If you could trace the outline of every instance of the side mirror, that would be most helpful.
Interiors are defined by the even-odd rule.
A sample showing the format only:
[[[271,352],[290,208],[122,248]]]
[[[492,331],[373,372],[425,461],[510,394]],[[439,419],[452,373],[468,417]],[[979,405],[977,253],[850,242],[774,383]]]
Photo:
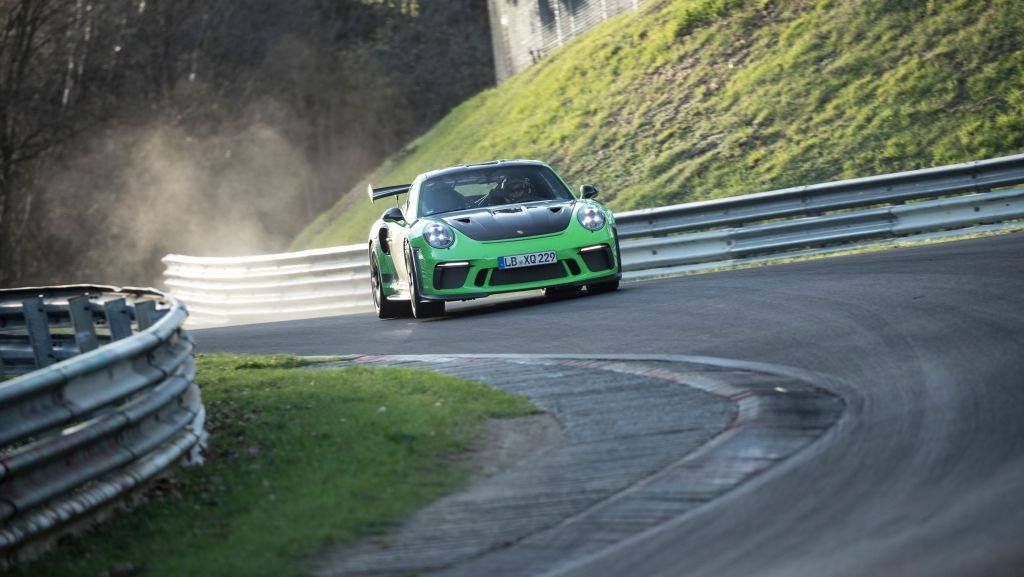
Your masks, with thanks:
[[[382,220],[385,222],[393,222],[397,223],[405,220],[402,212],[399,207],[392,207],[387,209],[382,216]]]
[[[588,199],[595,198],[598,194],[598,190],[595,185],[585,184],[580,187],[581,198]]]

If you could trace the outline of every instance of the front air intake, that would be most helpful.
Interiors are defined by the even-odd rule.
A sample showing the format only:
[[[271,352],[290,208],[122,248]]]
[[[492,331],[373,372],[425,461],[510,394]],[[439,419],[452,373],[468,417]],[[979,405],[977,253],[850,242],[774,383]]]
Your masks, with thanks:
[[[490,285],[496,286],[533,282],[561,278],[566,276],[566,272],[564,267],[561,262],[520,268],[506,269],[493,269],[491,274]]]
[[[606,270],[612,267],[612,259],[609,247],[606,245],[599,245],[601,246],[591,247],[581,250],[581,255],[588,269],[592,272],[596,272]]]
[[[460,288],[465,284],[469,270],[469,263],[463,263],[456,264],[452,263],[440,263],[435,267],[433,280],[435,289],[443,290]]]

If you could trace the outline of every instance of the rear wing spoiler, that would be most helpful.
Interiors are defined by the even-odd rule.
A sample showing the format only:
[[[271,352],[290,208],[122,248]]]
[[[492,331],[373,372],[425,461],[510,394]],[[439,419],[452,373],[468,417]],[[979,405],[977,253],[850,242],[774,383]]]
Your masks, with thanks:
[[[368,195],[371,203],[378,199],[408,193],[411,187],[411,184],[405,184],[403,185],[399,185],[377,188],[373,188],[372,185],[368,185],[367,188]]]

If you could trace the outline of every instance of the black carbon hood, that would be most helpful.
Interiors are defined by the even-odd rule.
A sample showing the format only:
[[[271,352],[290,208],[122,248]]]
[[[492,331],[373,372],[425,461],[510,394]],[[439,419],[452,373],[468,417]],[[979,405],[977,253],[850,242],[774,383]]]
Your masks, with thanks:
[[[446,223],[473,240],[486,241],[521,238],[561,232],[568,227],[572,214],[575,201],[555,201],[541,204],[515,205],[482,209],[465,210],[446,215],[442,218]]]

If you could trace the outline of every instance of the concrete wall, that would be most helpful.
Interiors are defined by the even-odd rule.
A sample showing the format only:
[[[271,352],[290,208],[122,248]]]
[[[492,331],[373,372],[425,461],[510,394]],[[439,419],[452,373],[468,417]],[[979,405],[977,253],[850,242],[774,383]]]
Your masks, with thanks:
[[[637,8],[643,0],[488,0],[490,13],[497,79],[499,83],[521,71],[596,24],[619,13]]]

